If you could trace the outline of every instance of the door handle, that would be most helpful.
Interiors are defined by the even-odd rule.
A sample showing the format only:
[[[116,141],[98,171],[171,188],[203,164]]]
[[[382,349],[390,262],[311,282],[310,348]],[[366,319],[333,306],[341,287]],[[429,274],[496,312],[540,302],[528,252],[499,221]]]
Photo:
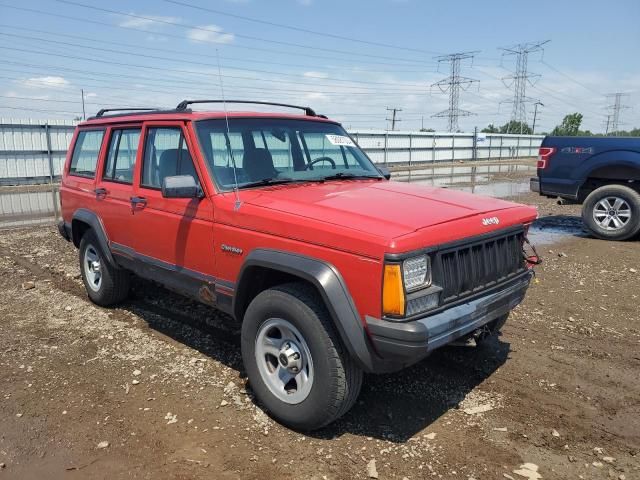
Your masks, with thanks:
[[[139,197],[135,196],[137,197],[130,197],[131,207],[132,205],[132,210],[139,210],[145,208],[147,204],[147,199],[143,197]]]
[[[106,197],[107,193],[108,193],[106,188],[96,188],[94,191],[95,194],[97,199],[100,199]]]

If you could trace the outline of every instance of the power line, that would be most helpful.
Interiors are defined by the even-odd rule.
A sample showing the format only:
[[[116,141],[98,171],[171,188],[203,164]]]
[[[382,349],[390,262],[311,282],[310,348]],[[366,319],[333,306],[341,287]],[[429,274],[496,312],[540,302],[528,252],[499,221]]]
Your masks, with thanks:
[[[391,130],[393,131],[395,130],[396,122],[399,122],[403,120],[396,118],[397,112],[402,112],[402,109],[400,108],[395,107],[391,108],[387,107],[386,110],[392,112],[392,119],[386,118],[386,120],[391,122]]]
[[[519,122],[521,131],[527,119],[526,110],[526,103],[532,101],[526,95],[526,88],[528,84],[533,85],[532,78],[540,77],[539,75],[530,73],[527,66],[528,60],[528,54],[536,52],[543,52],[543,46],[550,41],[546,41],[523,43],[510,47],[501,48],[504,56],[516,55],[516,65],[515,72],[511,75],[503,78],[503,82],[507,88],[513,87],[514,93],[512,104],[511,122]],[[510,85],[507,81],[511,81]]]
[[[305,28],[284,24],[269,21],[222,11],[217,9],[208,8],[186,2],[174,0],[163,0],[163,1],[181,6],[187,7],[220,15],[252,22],[300,32],[325,37],[355,42],[369,45],[389,48],[409,51],[421,53],[438,54],[438,52],[390,44],[359,39],[325,32],[321,32]]]
[[[108,13],[150,22],[168,25],[189,30],[195,30],[210,33],[213,31],[205,27],[183,23],[124,12],[82,3],[70,0],[53,0],[57,2],[102,12]],[[353,55],[384,59],[389,60],[404,60],[412,62],[414,60],[408,59],[402,59],[377,55],[373,55],[357,52],[353,52],[295,43],[268,39],[249,35],[220,31],[216,31],[217,34],[230,34],[239,38],[243,38],[255,41],[264,42],[281,45],[305,49],[317,50],[346,55]]]
[[[571,81],[576,84],[589,91],[599,96],[601,95],[601,92],[596,91],[570,76],[566,74],[554,67],[550,65],[542,59],[540,63],[541,63],[550,69]]]
[[[141,47],[130,43],[116,42],[110,41],[83,36],[37,29],[5,24],[0,24],[0,27],[29,32],[75,39],[108,45],[113,45],[136,49]],[[257,59],[241,59],[234,57],[219,56],[221,60],[244,63],[273,65],[280,66],[295,67],[308,69],[317,68],[317,65],[306,65],[302,64],[268,61]],[[194,51],[180,50],[153,47],[145,45],[143,50],[175,54],[182,56],[194,56],[200,58],[208,58],[217,59],[218,57],[204,53]],[[424,73],[428,70],[399,70],[394,66],[392,70],[374,70],[367,68],[365,73]],[[344,72],[346,67],[337,65],[322,65],[322,70],[337,70]],[[389,64],[392,66],[398,64]]]
[[[197,65],[202,66],[214,67],[216,65],[208,63],[191,61],[182,59],[176,59],[169,57],[137,53],[121,50],[103,48],[94,46],[81,45],[81,44],[51,40],[26,35],[10,34],[0,32],[0,35],[5,36],[35,40],[41,42],[45,41],[51,43],[96,51],[100,51],[110,53],[122,54],[144,58],[155,60],[167,60],[175,62]],[[226,67],[229,69],[254,73],[264,73],[274,75],[297,78],[301,78],[307,80],[313,80],[314,77],[310,77],[305,75],[284,73],[265,70],[250,69],[237,67]],[[341,79],[330,77],[318,77],[325,81],[381,85],[387,85],[398,86],[398,82],[380,82],[360,80],[355,80]],[[209,73],[183,71],[183,73],[197,73],[209,76]],[[405,86],[422,87],[424,85],[415,84],[404,84]]]
[[[207,78],[207,83],[211,83],[212,76],[210,73],[178,69],[170,69],[166,67],[156,67],[109,60],[92,57],[87,57],[36,50],[0,46],[0,49],[21,52],[31,53],[39,55],[56,56],[56,57],[86,61],[104,64],[111,64],[123,67],[127,67],[145,69],[149,69],[154,71],[171,72],[195,75]],[[272,79],[227,75],[221,75],[226,78],[264,82],[269,83],[275,81]],[[370,92],[361,92],[345,91],[344,94],[356,94],[360,93],[365,94],[374,94],[377,90],[372,90],[371,87],[363,87],[346,85],[341,88],[354,89],[362,89],[369,88]],[[318,83],[311,84],[307,84],[308,87],[325,87],[334,88],[337,86]],[[278,83],[301,85],[300,82],[290,81],[278,79]],[[412,93],[409,91],[396,90],[397,94],[408,93]],[[357,81],[353,81],[350,83],[362,83]],[[397,87],[398,84],[388,83]]]
[[[4,71],[9,71],[28,75],[49,74],[53,71],[68,72],[76,73],[73,78],[86,79],[106,83],[105,88],[114,84],[110,81],[104,79],[107,77],[121,77],[125,79],[137,80],[146,85],[171,86],[175,86],[177,81],[181,84],[202,86],[204,81],[199,81],[189,80],[185,78],[174,77],[165,73],[164,79],[144,77],[133,75],[119,73],[90,70],[94,75],[88,74],[83,70],[74,69],[44,64],[38,65],[14,61],[0,60],[0,64],[24,66],[28,68],[41,69],[48,69],[48,72],[29,72],[22,70],[11,69],[5,68]],[[408,91],[371,89],[368,87],[349,87],[347,86],[343,88],[352,88],[367,89],[367,91],[359,91],[355,92],[350,90],[335,90],[331,92],[323,92],[323,95],[333,96],[334,95],[362,95],[399,94],[412,93]],[[250,86],[233,86],[234,89],[264,92],[285,92],[288,94],[305,93],[309,93],[309,89],[302,89]],[[232,78],[252,79],[243,77],[228,77]],[[21,80],[14,77],[13,80]],[[214,87],[219,84],[213,83]],[[280,83],[291,83],[286,81]]]
[[[98,25],[113,29],[120,29],[139,32],[145,34],[149,34],[149,31],[144,29],[130,26],[114,24],[86,18],[77,17],[30,8],[17,6],[10,4],[0,2],[0,6],[20,11],[69,20],[84,24]],[[234,44],[225,44],[225,48],[235,48],[261,52],[273,53],[281,55],[290,55],[295,53],[281,50],[277,50],[253,46]],[[397,63],[366,61],[359,59],[359,64],[368,65],[400,66],[417,65],[425,65],[425,63],[417,60],[401,60],[409,63]],[[329,60],[340,62],[352,62],[352,59],[333,56],[322,55],[306,52],[303,58],[313,58]],[[182,35],[171,34],[166,32],[154,32],[154,36],[162,38],[171,38],[181,40],[186,38]],[[218,45],[221,43],[210,39],[202,39],[201,43],[212,43]],[[393,60],[402,61],[397,58]],[[360,56],[358,53],[353,55]]]
[[[436,86],[444,93],[449,92],[449,108],[432,116],[433,117],[448,117],[448,131],[455,132],[459,130],[458,118],[461,116],[470,116],[474,113],[459,108],[459,103],[460,89],[467,90],[473,83],[478,82],[478,80],[460,76],[460,65],[462,60],[468,59],[472,59],[477,52],[461,52],[437,57],[439,62],[447,61],[450,65],[450,76],[431,85]]]

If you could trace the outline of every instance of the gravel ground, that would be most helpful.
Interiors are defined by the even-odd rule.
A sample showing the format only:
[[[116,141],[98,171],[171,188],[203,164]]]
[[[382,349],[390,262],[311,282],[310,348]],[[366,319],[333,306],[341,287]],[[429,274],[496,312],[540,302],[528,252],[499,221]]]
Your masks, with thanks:
[[[333,425],[307,436],[293,432],[272,421],[254,402],[240,362],[238,327],[232,320],[145,281],[136,281],[132,298],[116,309],[103,309],[90,304],[81,284],[76,251],[49,226],[0,232],[0,478],[22,479],[93,478],[217,478],[392,479],[442,478],[447,479],[640,479],[640,327],[638,316],[640,285],[640,242],[604,242],[582,236],[576,207],[559,205],[528,193],[517,200],[539,206],[541,218],[532,232],[544,261],[524,303],[514,311],[500,338],[487,347],[448,347],[399,374],[366,377],[362,393],[354,409]]]

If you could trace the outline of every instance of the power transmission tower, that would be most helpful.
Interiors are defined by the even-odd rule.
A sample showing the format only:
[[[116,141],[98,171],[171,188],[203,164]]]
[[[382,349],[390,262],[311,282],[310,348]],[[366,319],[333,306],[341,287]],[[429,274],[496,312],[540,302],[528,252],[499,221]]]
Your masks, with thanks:
[[[505,77],[502,80],[507,88],[513,88],[514,94],[512,100],[505,103],[512,103],[511,122],[520,122],[520,134],[527,119],[526,112],[526,103],[534,101],[526,96],[526,90],[527,84],[534,85],[533,78],[539,78],[540,74],[533,74],[528,71],[528,55],[531,53],[544,51],[543,46],[550,41],[546,41],[523,43],[510,47],[500,48],[503,52],[503,57],[512,55],[516,55],[516,67],[513,74]]]
[[[630,94],[619,92],[606,95],[607,99],[612,99],[613,104],[607,107],[612,111],[607,117],[607,128],[606,132],[608,135],[609,131],[617,135],[618,130],[620,125],[625,124],[620,121],[620,115],[621,111],[630,108],[627,106],[622,104],[622,99]]]
[[[401,112],[403,110],[400,108],[391,108],[387,107],[386,110],[392,112],[392,119],[386,118],[386,120],[391,122],[391,130],[394,131],[395,129],[396,122],[400,122],[401,120],[396,117],[397,113],[397,112]]]
[[[460,90],[466,90],[474,83],[479,82],[478,80],[460,76],[461,60],[472,59],[478,51],[466,52],[456,53],[435,57],[440,62],[449,62],[450,66],[450,76],[431,85],[432,89],[435,86],[439,88],[442,93],[449,93],[449,108],[431,116],[439,118],[448,117],[448,131],[455,132],[459,130],[458,118],[462,116],[469,116],[474,114],[469,111],[459,109]]]

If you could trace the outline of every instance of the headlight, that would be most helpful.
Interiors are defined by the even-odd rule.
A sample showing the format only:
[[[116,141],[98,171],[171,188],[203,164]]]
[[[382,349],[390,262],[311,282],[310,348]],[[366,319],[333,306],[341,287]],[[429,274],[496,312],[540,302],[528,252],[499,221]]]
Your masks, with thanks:
[[[431,277],[430,260],[428,256],[422,255],[404,260],[402,264],[404,285],[406,291],[409,292],[431,285]]]

